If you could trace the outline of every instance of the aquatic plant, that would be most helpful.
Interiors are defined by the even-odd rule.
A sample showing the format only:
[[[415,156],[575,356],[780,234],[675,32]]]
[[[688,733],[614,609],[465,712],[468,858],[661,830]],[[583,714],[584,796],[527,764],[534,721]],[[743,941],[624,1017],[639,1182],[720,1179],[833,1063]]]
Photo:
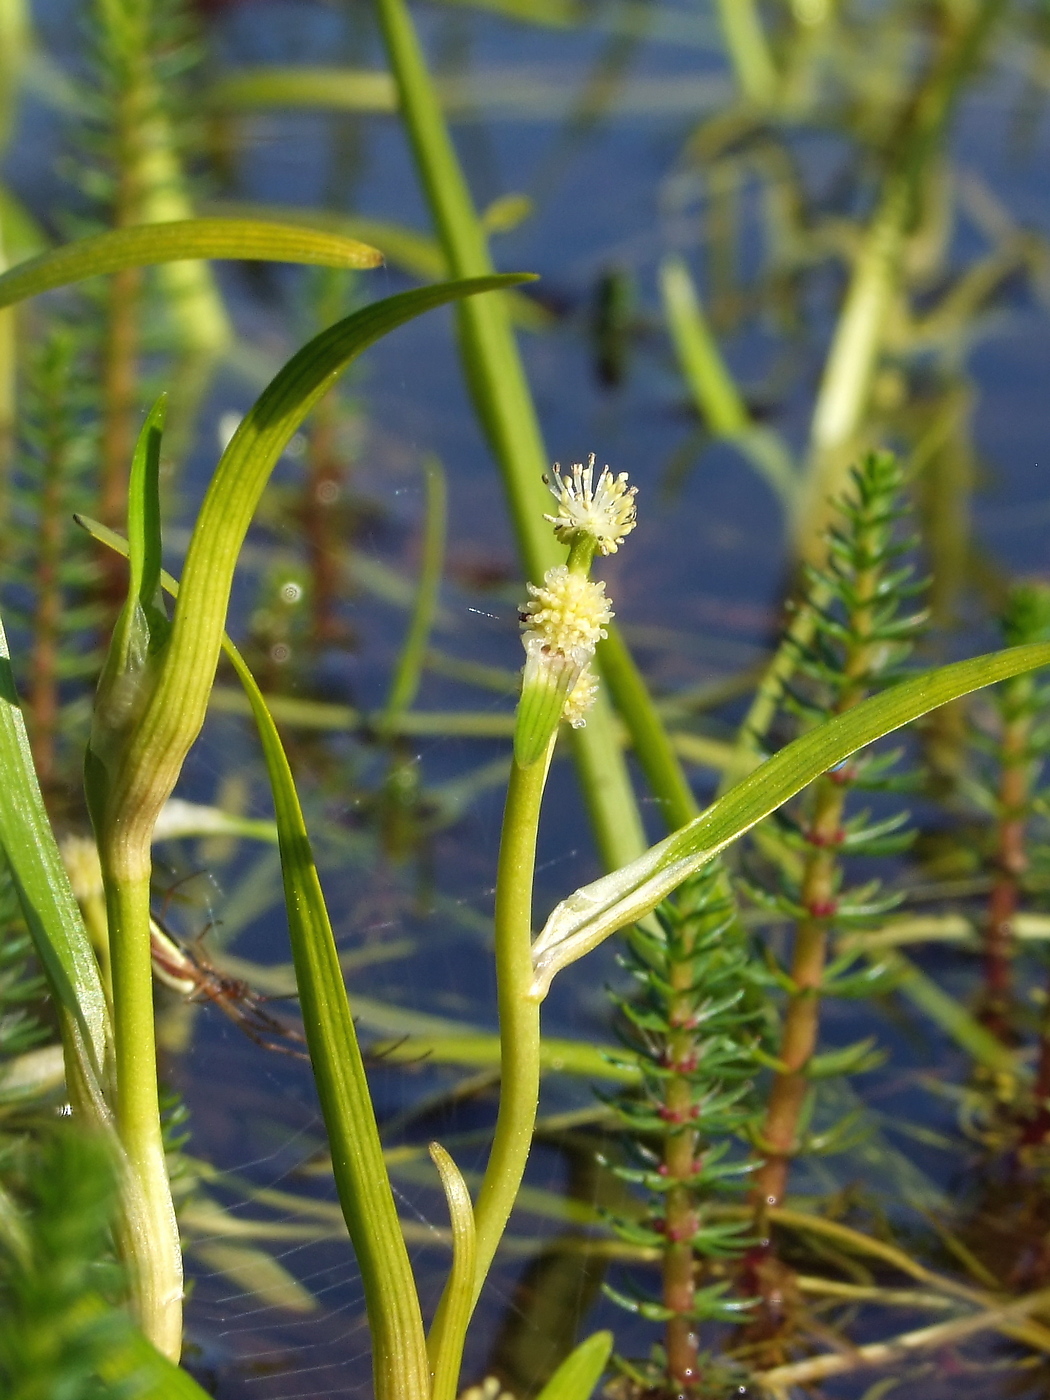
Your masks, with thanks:
[[[611,1169],[645,1196],[645,1214],[639,1219],[613,1218],[612,1225],[621,1239],[659,1252],[663,1286],[657,1299],[606,1288],[622,1307],[664,1325],[663,1347],[647,1365],[619,1364],[645,1392],[714,1396],[720,1377],[727,1394],[735,1387],[730,1369],[701,1354],[701,1326],[704,1322],[740,1320],[753,1305],[723,1277],[712,1274],[702,1283],[704,1264],[739,1259],[751,1244],[749,1222],[711,1218],[708,1207],[735,1186],[738,1191],[753,1168],[738,1146],[742,1132],[755,1125],[754,1081],[761,1067],[754,1048],[762,1037],[759,973],[720,865],[713,861],[656,910],[658,922],[630,930],[622,960],[640,989],[633,997],[616,997],[631,1063],[641,1071],[641,1085],[609,1099],[624,1130],[628,1161]]]
[[[880,968],[858,969],[859,950],[849,950],[828,961],[833,939],[870,925],[900,903],[898,894],[881,892],[877,881],[854,887],[846,886],[846,859],[902,852],[912,840],[906,811],[872,819],[870,812],[852,812],[850,798],[855,791],[900,786],[892,771],[896,756],[862,753],[822,776],[795,810],[781,812],[765,854],[776,864],[769,891],[751,888],[766,909],[793,922],[792,960],[776,974],[788,995],[776,1069],[759,1141],[764,1160],[755,1176],[754,1191],[760,1231],[764,1222],[763,1208],[782,1202],[791,1160],[805,1149],[799,1139],[815,1080],[829,1074],[855,1072],[872,1064],[873,1045],[866,1040],[817,1060],[820,1005],[823,996],[865,997],[878,988]],[[812,613],[812,636],[803,646],[789,640],[797,678],[787,687],[783,704],[806,728],[843,714],[897,678],[925,616],[909,605],[923,586],[903,559],[914,547],[915,539],[900,538],[897,526],[903,512],[901,471],[893,456],[872,453],[854,470],[850,493],[838,501],[838,518],[828,532],[826,569],[809,568],[800,608]],[[835,1151],[835,1138],[824,1141],[822,1151]]]
[[[1046,638],[1014,630],[1013,648],[889,684],[911,630],[889,503],[901,474],[869,445],[896,440],[924,508],[940,619],[956,610],[966,557],[967,388],[956,346],[1011,274],[1040,266],[1033,242],[1012,235],[956,278],[946,273],[942,174],[953,112],[1002,32],[993,4],[895,6],[893,16],[841,6],[723,4],[717,9],[741,99],[693,131],[684,162],[709,191],[712,230],[757,171],[774,250],[753,289],[739,285],[725,243],[702,293],[685,258],[663,262],[660,293],[686,384],[711,433],[735,443],[782,500],[794,552],[813,564],[786,643],[763,674],[738,740],[691,725],[697,695],[653,698],[592,568],[625,548],[637,504],[625,473],[582,463],[551,471],[514,330],[544,317],[493,271],[488,235],[522,217],[522,200],[476,208],[448,129],[449,84],[432,80],[401,0],[378,7],[391,73],[240,72],[215,81],[215,113],[257,100],[399,107],[437,237],[373,221],[377,243],[417,276],[460,279],[334,314],[276,377],[240,346],[236,372],[270,382],[224,448],[192,530],[179,584],[161,571],[161,451],[182,456],[157,402],[133,448],[139,400],[156,366],[142,268],[157,266],[168,324],[161,376],[178,379],[180,350],[201,352],[189,403],[231,334],[206,261],[226,257],[366,268],[378,262],[359,216],[193,219],[166,77],[192,53],[179,33],[170,47],[159,5],[105,0],[95,11],[94,126],[105,232],[67,243],[0,275],[0,377],[16,302],[106,275],[103,393],[80,396],[79,352],[47,316],[23,319],[28,424],[13,490],[20,536],[7,535],[14,651],[29,673],[26,714],[42,801],[12,678],[0,689],[0,834],[63,1044],[72,1133],[54,1138],[34,1124],[25,1160],[80,1191],[34,1192],[5,1161],[2,1184],[21,1193],[4,1242],[2,1286],[36,1358],[16,1362],[38,1393],[66,1383],[131,1387],[139,1371],[158,1394],[200,1394],[180,1370],[181,1247],[166,1173],[187,1169],[163,1131],[152,1001],[154,975],[227,1011],[247,1031],[274,1025],[249,981],[157,932],[152,846],[158,832],[277,838],[298,993],[341,1206],[365,1286],[376,1394],[406,1400],[454,1400],[472,1315],[517,1202],[536,1127],[541,1073],[554,1066],[619,1084],[610,1112],[637,1156],[614,1167],[644,1211],[579,1249],[663,1272],[658,1300],[617,1281],[611,1292],[666,1330],[662,1356],[621,1367],[628,1389],[704,1395],[746,1382],[776,1395],[864,1365],[885,1365],[991,1327],[1036,1352],[1046,1348],[1038,1289],[1012,1298],[935,1273],[888,1230],[834,1217],[850,1203],[788,1199],[787,1162],[805,1144],[809,1081],[865,1065],[868,1045],[815,1057],[820,993],[867,993],[878,981],[860,958],[892,968],[904,995],[985,1066],[1022,1085],[1020,1137],[1045,1137],[1045,1085],[1012,1046],[1018,1009],[1003,996],[978,1019],[895,949],[926,936],[873,890],[843,891],[844,856],[894,849],[903,824],[843,814],[849,788],[891,781],[866,745],[978,687],[1001,685],[991,808],[998,841],[985,943],[991,982],[1002,992],[1020,910],[1019,827],[1042,813],[1036,782]],[[281,648],[315,653],[338,637],[338,591],[325,564],[336,534],[319,493],[343,487],[328,450],[336,412],[324,393],[365,346],[423,310],[455,304],[462,365],[504,486],[524,573],[521,677],[434,648],[444,556],[446,471],[426,457],[424,543],[417,579],[384,579],[409,621],[378,705],[303,695]],[[499,1031],[424,1028],[349,994],[297,788],[340,796],[395,859],[509,771],[494,902]],[[494,1138],[478,1190],[441,1145],[430,1151],[448,1202],[453,1258],[430,1333],[393,1185],[354,1015],[389,1037],[383,1061],[465,1064],[500,1095]],[[756,310],[774,311],[788,344],[806,319],[810,268],[846,269],[838,320],[817,327],[827,345],[806,448],[797,456],[732,379],[718,342]],[[797,1281],[835,1327],[793,1334],[819,1354],[769,1360],[699,1326],[738,1317],[755,1263],[753,1210],[721,1189],[745,1172],[743,1135],[758,1143],[759,1236],[817,1264]],[[167,805],[211,703],[255,718],[273,795],[276,822]],[[564,898],[535,938],[531,911],[543,793],[560,734],[572,749],[606,875]],[[619,997],[627,1051],[543,1038],[540,1007],[555,977],[619,929],[638,996]],[[267,480],[311,413],[305,467],[267,521],[306,527],[303,559],[266,540],[255,556],[264,588],[251,625],[261,687],[224,634],[235,565]],[[731,906],[721,853],[796,798],[799,805],[758,840],[783,879],[764,904],[797,928],[794,966],[763,970]],[[121,604],[93,711],[85,799],[65,779],[99,616],[78,608],[92,581],[56,527],[71,506],[109,554],[110,601]],[[488,735],[513,747],[435,799],[411,747],[420,733]],[[516,714],[417,710],[425,670],[518,695]],[[37,1033],[16,1009],[36,985],[21,975],[25,938],[12,933],[0,950],[0,1038],[14,1054]],[[848,179],[818,195],[793,165],[796,133],[815,123],[840,133]],[[600,1332],[571,1354],[543,1391],[547,1400],[584,1400],[603,1373],[613,1338]],[[957,1310],[925,1329],[868,1343],[846,1309],[865,1304]],[[103,883],[77,906],[61,858],[85,800],[92,817]],[[590,121],[630,53],[630,32],[603,53],[578,122]],[[759,1042],[763,977],[779,982],[788,1007],[780,1053]],[[701,813],[680,754],[723,770],[723,793]],[[630,777],[624,735],[669,837],[646,849],[644,790]],[[763,1058],[774,1084],[765,1126],[756,1126],[746,1087]],[[315,837],[343,856],[350,822],[307,807]],[[828,552],[822,530],[858,455],[855,498]],[[85,444],[102,430],[103,504],[89,507]],[[623,302],[609,313],[607,376],[633,324]],[[362,752],[380,773],[376,794],[343,788]],[[526,19],[577,23],[574,7],[535,2]],[[784,696],[804,732],[774,752]],[[212,685],[224,649],[245,695]],[[199,1200],[184,1209],[188,1240],[207,1215]],[[843,55],[871,49],[871,71],[848,70]],[[755,686],[750,674],[717,692],[738,700]],[[285,747],[274,721],[314,738]],[[276,990],[288,988],[290,971],[268,969]],[[889,1268],[917,1287],[883,1286]],[[902,34],[918,59],[896,62]],[[11,406],[0,385],[0,436]],[[40,1298],[59,1300],[46,1327]]]

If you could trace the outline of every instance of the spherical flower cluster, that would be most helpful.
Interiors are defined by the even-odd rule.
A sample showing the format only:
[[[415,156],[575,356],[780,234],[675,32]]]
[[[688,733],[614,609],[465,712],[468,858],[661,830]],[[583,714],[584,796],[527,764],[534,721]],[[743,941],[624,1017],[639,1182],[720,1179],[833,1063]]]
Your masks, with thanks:
[[[574,685],[566,697],[561,717],[575,729],[585,727],[587,715],[592,708],[599,688],[599,681],[588,664],[583,667]]]
[[[602,555],[613,554],[636,525],[635,487],[629,487],[627,473],[621,473],[614,477],[607,467],[603,469],[595,486],[593,482],[595,458],[592,453],[586,467],[578,463],[571,466],[571,477],[561,475],[557,463],[554,470],[554,483],[548,482],[548,487],[558,503],[558,514],[544,516],[552,524],[559,539],[569,544],[577,534],[591,535]]]
[[[538,639],[544,647],[567,655],[580,647],[592,653],[598,641],[608,636],[605,627],[614,615],[605,594],[605,582],[589,580],[584,574],[572,572],[563,564],[546,571],[543,586],[527,585],[531,597],[522,612],[523,641],[527,649],[531,640]]]

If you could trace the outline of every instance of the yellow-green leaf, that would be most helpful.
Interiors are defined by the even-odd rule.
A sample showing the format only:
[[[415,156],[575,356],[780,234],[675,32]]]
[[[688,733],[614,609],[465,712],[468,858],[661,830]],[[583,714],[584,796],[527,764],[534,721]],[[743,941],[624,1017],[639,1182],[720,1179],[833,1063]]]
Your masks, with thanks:
[[[90,277],[111,273],[127,268],[190,260],[215,259],[288,262],[351,269],[370,269],[383,263],[382,253],[367,244],[330,232],[307,229],[297,225],[235,219],[203,218],[142,225],[119,229],[73,242],[17,265],[0,277],[0,308]]]
[[[534,982],[530,993],[538,1000],[544,998],[555,975],[616,931],[646,914],[691,874],[818,777],[876,739],[973,690],[1050,664],[1050,644],[1041,643],[1004,650],[943,667],[912,678],[836,717],[786,746],[694,819],[629,864],[575,892],[555,908],[533,947]]]

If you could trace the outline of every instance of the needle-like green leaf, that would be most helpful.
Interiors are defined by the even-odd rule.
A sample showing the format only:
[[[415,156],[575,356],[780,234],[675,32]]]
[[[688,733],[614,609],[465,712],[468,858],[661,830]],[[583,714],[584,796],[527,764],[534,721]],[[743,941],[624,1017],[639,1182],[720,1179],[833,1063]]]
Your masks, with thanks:
[[[47,291],[98,275],[112,273],[126,268],[205,259],[222,259],[284,262],[361,269],[374,268],[383,262],[382,254],[371,246],[337,234],[294,225],[235,219],[206,218],[139,225],[115,230],[76,241],[22,263],[0,276],[0,309]]]
[[[969,692],[1050,663],[1050,644],[1041,643],[1004,650],[950,665],[912,678],[836,717],[786,746],[713,804],[697,818],[650,849],[637,860],[575,892],[556,907],[533,947],[535,979],[530,993],[538,1000],[544,998],[557,971],[577,960],[611,934],[646,914],[692,873],[819,776],[878,738]]]

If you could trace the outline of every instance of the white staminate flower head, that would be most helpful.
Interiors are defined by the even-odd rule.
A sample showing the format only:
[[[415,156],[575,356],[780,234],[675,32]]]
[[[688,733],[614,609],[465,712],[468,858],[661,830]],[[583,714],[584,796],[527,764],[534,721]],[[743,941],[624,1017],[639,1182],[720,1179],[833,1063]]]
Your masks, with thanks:
[[[564,543],[571,543],[574,536],[584,534],[593,537],[602,556],[614,553],[636,525],[635,487],[629,487],[627,472],[615,476],[605,466],[594,485],[595,456],[591,454],[586,467],[579,463],[571,465],[571,476],[561,474],[557,463],[554,469],[554,482],[546,482],[558,505],[558,514],[544,516],[553,525],[557,536]]]
[[[562,564],[547,571],[542,586],[527,585],[531,596],[521,615],[526,662],[515,730],[515,759],[521,767],[528,767],[548,752],[549,743],[562,717],[578,726],[588,705],[584,693],[566,710],[599,641],[607,635],[605,626],[613,616],[601,582],[592,581]]]
[[[566,697],[561,717],[574,728],[583,728],[586,724],[587,716],[594,704],[599,687],[598,679],[588,664],[580,672],[575,684]]]
[[[563,653],[569,653],[578,648],[593,651],[599,641],[607,636],[605,626],[613,616],[605,591],[604,582],[591,580],[582,574],[570,571],[565,564],[547,570],[542,586],[526,585],[531,596],[522,613],[523,643],[528,651],[530,641],[536,637],[548,648]]]

